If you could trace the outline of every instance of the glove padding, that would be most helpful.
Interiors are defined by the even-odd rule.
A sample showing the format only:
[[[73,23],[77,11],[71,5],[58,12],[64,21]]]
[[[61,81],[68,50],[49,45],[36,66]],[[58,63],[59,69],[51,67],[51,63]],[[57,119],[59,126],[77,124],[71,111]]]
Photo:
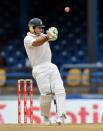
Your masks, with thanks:
[[[57,40],[58,36],[58,31],[56,27],[51,27],[46,31],[48,38],[49,36],[49,41],[53,41]]]

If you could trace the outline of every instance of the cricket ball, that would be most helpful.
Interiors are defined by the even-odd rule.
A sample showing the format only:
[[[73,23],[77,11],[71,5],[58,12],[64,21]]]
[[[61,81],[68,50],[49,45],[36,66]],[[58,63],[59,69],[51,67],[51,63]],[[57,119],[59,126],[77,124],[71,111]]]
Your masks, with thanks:
[[[70,7],[65,7],[64,9],[65,13],[68,13],[70,11]]]

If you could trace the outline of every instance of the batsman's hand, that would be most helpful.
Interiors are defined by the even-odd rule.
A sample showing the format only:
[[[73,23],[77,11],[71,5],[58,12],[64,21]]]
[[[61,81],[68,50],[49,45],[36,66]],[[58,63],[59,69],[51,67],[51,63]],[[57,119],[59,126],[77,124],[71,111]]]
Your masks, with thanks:
[[[51,27],[46,31],[48,38],[49,36],[49,41],[53,41],[57,40],[58,36],[58,31],[56,27]]]

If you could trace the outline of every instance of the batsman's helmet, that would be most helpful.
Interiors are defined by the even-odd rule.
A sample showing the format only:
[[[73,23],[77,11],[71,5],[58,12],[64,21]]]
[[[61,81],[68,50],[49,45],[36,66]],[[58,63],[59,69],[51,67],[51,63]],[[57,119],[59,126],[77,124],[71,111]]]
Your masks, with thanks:
[[[34,30],[35,27],[43,27],[41,28],[45,27],[43,24],[42,20],[38,18],[34,18],[32,19],[28,22],[28,24],[29,30],[32,31]],[[32,29],[33,29],[33,30],[32,30]]]
[[[34,18],[30,20],[28,24],[29,30],[32,32],[34,32],[34,28],[37,27],[41,27],[41,28],[45,27],[43,24],[42,20],[38,18]]]

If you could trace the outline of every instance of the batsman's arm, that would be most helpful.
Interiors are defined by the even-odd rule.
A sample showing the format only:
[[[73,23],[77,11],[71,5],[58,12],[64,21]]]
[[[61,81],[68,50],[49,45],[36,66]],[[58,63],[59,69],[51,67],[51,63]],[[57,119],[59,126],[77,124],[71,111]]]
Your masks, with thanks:
[[[37,47],[43,44],[50,39],[49,38],[46,34],[44,37],[40,37],[34,41],[33,40],[32,46]]]

